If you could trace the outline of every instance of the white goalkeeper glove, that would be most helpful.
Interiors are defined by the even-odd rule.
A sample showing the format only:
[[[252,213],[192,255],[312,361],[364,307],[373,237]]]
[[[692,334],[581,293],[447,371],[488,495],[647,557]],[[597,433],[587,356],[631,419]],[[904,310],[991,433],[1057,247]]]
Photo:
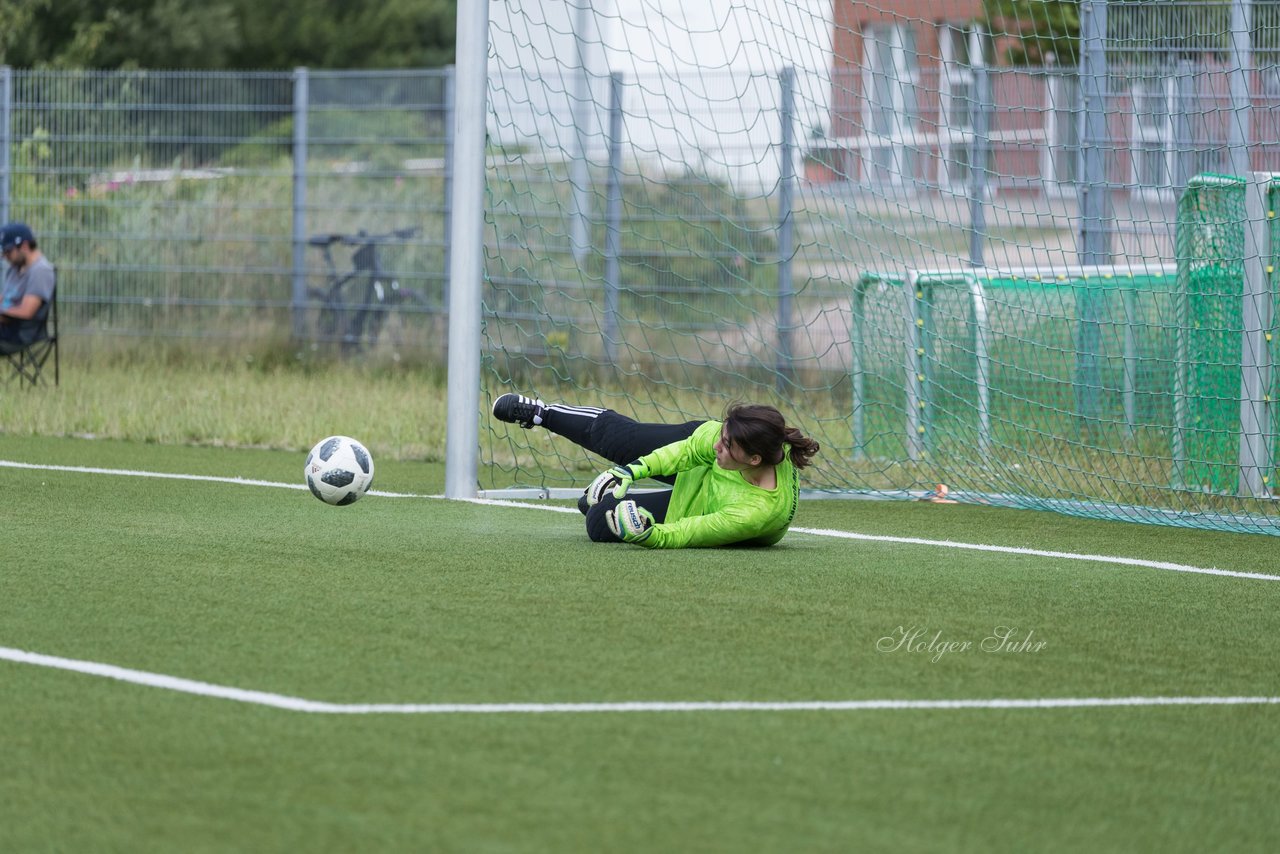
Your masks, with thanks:
[[[648,468],[638,460],[624,466],[620,465],[613,467],[597,476],[585,491],[588,506],[593,506],[601,501],[607,492],[611,492],[614,498],[622,499],[635,481],[648,476]]]
[[[632,543],[642,543],[652,534],[655,518],[648,510],[639,506],[633,499],[620,502],[615,508],[606,512],[606,522],[611,532],[625,542]]]

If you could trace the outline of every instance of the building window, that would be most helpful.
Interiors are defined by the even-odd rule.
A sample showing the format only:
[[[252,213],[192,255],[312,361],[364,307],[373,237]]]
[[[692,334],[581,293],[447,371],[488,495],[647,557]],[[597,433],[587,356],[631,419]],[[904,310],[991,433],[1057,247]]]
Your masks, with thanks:
[[[914,29],[904,24],[890,25],[868,25],[863,32],[864,56],[864,108],[863,123],[866,133],[866,142],[862,153],[865,179],[874,186],[901,185],[915,179],[917,158],[912,139],[918,124],[917,90],[919,67]]]
[[[1074,193],[1079,170],[1080,146],[1080,96],[1078,75],[1050,69],[1045,78],[1047,90],[1045,121],[1045,137],[1047,141],[1042,156],[1042,169],[1046,192],[1069,195]]]
[[[990,38],[979,28],[969,24],[944,23],[939,25],[939,37],[941,65],[939,87],[940,104],[939,153],[941,160],[939,183],[945,187],[962,186],[968,182],[973,158],[974,115],[978,107],[977,99],[975,68],[985,65],[990,52]]]

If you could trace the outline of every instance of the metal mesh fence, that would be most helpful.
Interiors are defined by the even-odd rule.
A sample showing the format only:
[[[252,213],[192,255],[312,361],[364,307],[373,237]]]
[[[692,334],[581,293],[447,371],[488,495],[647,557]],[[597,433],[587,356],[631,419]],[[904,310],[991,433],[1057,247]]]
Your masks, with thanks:
[[[439,351],[446,247],[448,71],[244,73],[5,71],[1,121],[9,141],[3,179],[4,216],[28,222],[58,269],[64,332],[71,336],[172,336],[260,342],[291,339],[305,347]],[[319,236],[347,235],[326,244]]]

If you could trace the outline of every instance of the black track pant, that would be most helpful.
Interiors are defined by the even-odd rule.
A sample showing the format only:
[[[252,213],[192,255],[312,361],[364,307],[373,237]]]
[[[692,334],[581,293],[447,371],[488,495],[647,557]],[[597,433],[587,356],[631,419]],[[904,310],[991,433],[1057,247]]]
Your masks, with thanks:
[[[693,421],[677,424],[642,423],[611,410],[550,403],[542,416],[543,427],[616,464],[627,464],[665,445],[688,438],[704,421]],[[609,493],[594,506],[587,509],[584,496],[578,507],[586,514],[586,527],[590,540],[598,542],[617,542],[621,541],[609,530],[604,514],[619,502]],[[658,522],[664,521],[669,506],[671,494],[669,490],[655,492],[628,494],[624,500],[633,500],[651,513]],[[674,484],[675,476],[655,478],[667,484]]]

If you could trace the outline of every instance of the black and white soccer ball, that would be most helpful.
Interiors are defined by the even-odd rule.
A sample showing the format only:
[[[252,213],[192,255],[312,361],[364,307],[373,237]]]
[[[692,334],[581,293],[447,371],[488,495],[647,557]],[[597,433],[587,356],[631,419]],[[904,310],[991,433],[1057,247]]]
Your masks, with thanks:
[[[308,454],[304,469],[305,481],[314,496],[327,504],[341,506],[352,504],[368,491],[373,481],[374,465],[371,455],[360,442],[345,436],[330,436],[320,441]]]

